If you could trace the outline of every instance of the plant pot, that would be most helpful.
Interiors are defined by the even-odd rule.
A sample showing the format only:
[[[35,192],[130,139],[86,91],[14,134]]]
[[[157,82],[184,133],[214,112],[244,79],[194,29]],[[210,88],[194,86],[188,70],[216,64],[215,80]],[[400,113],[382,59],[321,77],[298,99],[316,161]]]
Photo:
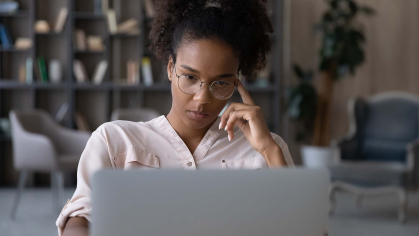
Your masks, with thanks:
[[[337,160],[339,153],[339,149],[337,148],[325,147],[316,146],[304,145],[300,148],[303,165],[303,166],[309,168],[326,168],[332,164]]]

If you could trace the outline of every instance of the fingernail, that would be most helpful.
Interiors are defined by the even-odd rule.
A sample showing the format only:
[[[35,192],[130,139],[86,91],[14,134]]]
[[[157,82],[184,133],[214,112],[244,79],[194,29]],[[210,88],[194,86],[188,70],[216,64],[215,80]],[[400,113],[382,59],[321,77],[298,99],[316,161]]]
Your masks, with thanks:
[[[221,129],[221,121],[219,124],[219,129]]]
[[[228,135],[228,140],[231,141],[230,135]]]
[[[227,131],[227,126],[223,129],[226,131]]]

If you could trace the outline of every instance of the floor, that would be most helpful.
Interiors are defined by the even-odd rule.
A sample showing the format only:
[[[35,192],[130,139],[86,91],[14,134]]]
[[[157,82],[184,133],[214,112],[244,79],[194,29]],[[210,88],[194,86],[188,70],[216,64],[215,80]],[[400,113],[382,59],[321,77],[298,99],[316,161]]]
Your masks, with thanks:
[[[408,220],[406,224],[402,225],[397,221],[397,198],[394,196],[383,196],[365,199],[362,208],[357,208],[353,197],[346,194],[339,193],[337,196],[338,206],[335,215],[329,219],[330,236],[371,236],[375,235],[384,236],[415,236],[419,235],[419,193],[409,195],[409,205]],[[55,225],[57,214],[53,213],[52,196],[49,189],[29,189],[22,195],[21,204],[18,210],[16,219],[14,221],[10,220],[9,215],[14,196],[14,189],[0,189],[0,236],[24,236],[28,235],[33,236],[54,236],[58,235]],[[67,189],[65,192],[65,199],[71,198],[75,189]]]

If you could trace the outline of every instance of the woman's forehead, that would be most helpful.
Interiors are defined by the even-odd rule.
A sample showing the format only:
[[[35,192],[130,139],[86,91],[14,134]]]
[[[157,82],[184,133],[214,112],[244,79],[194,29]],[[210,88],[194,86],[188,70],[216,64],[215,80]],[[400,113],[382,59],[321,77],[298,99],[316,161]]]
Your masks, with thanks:
[[[224,43],[219,41],[207,39],[203,39],[199,40],[195,40],[184,44],[178,49],[176,57],[176,64],[178,65],[182,64],[195,69],[201,72],[205,72],[205,70],[231,72],[236,72],[238,68],[239,64],[239,60],[236,56],[231,47]]]

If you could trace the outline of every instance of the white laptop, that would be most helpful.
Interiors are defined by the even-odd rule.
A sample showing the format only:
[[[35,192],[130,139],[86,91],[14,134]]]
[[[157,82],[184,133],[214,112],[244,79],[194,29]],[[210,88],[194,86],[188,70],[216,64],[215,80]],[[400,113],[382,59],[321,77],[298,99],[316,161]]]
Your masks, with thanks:
[[[93,177],[92,190],[92,222],[90,226],[90,235],[95,236],[205,236],[276,236],[280,235],[291,236],[324,236],[327,220],[328,200],[327,196],[330,179],[328,170],[301,169],[295,169],[253,170],[202,170],[196,171],[174,170],[141,171],[103,170],[96,172]]]

